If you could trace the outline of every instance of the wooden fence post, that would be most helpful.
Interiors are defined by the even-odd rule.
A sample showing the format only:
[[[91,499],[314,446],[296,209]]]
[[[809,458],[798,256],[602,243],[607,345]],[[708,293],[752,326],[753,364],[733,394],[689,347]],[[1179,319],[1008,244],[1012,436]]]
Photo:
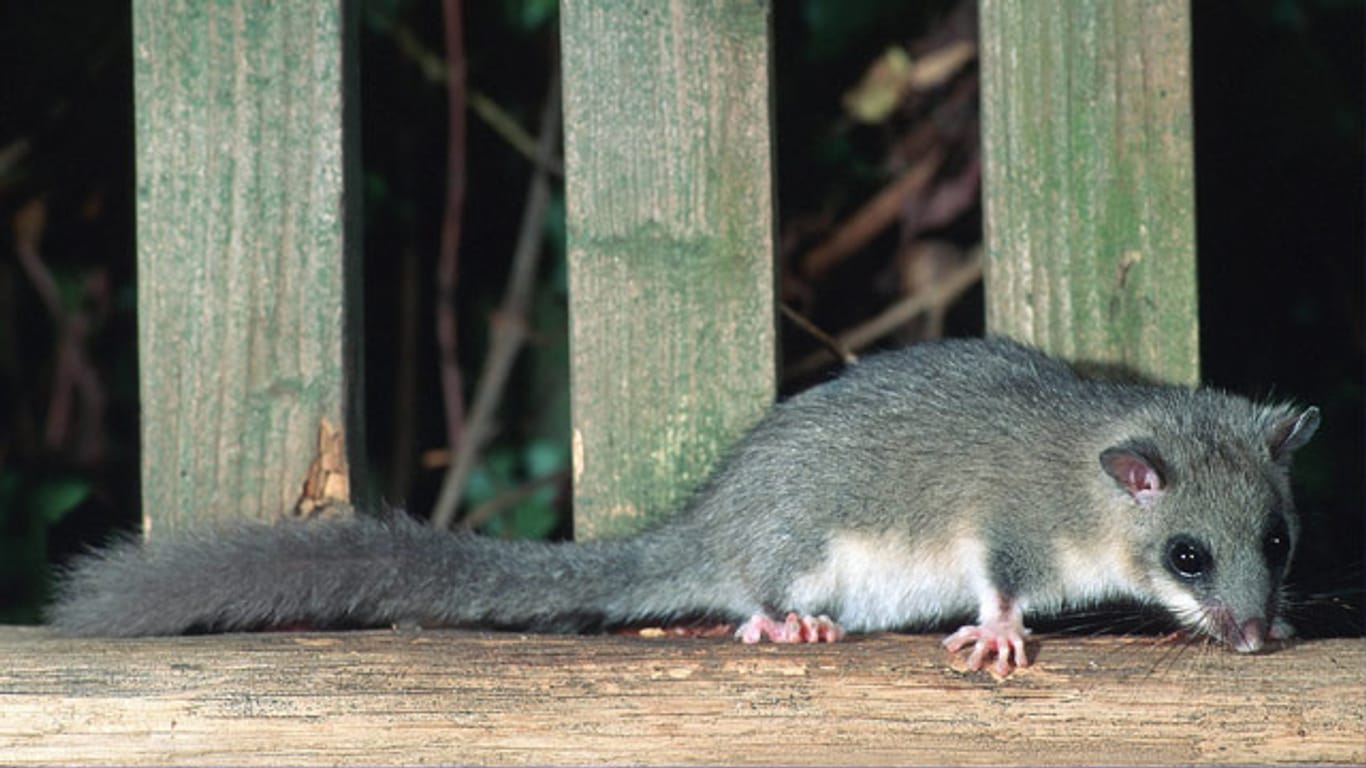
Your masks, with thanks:
[[[1075,359],[1123,365],[1149,376],[1191,383],[1199,379],[1195,246],[1189,16],[1188,0],[981,0],[982,81],[988,330],[1013,336]]]
[[[687,492],[707,476],[722,450],[754,423],[774,397],[775,377],[772,163],[770,143],[769,4],[763,0],[661,3],[656,0],[566,0],[561,10],[565,105],[565,151],[572,362],[571,366],[576,537],[589,538],[626,534],[674,508]]]
[[[360,416],[360,304],[355,298],[359,216],[350,180],[359,158],[346,144],[354,139],[354,27],[351,2],[258,3],[251,0],[134,0],[139,321],[144,528],[151,530],[216,517],[274,517],[298,503],[311,476],[313,501],[348,500],[348,458],[356,464],[363,441]],[[324,423],[335,431],[320,451]]]

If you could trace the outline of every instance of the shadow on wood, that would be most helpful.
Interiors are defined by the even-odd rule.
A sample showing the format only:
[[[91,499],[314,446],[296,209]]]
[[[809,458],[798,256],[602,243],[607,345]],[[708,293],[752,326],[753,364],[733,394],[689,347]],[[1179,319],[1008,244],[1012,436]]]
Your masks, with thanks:
[[[1043,637],[1033,666],[1004,681],[954,670],[935,637],[879,635],[824,646],[745,646],[725,640],[555,637],[449,631],[255,634],[140,640],[55,639],[45,628],[0,628],[0,757],[11,764],[524,764],[908,764],[999,764],[1362,763],[1366,645],[1359,639],[1314,641],[1251,657],[1209,646],[1175,647],[1150,638]]]

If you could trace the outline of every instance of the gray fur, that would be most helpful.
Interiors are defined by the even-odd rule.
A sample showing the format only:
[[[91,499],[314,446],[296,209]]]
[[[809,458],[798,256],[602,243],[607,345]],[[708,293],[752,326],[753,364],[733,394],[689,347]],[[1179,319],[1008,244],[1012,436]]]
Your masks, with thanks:
[[[128,539],[79,561],[67,572],[49,617],[58,630],[77,635],[139,635],[256,628],[289,623],[383,625],[395,622],[571,631],[697,615],[733,622],[760,612],[825,613],[855,631],[924,626],[983,611],[979,582],[1037,616],[1118,597],[1165,606],[1191,627],[1227,640],[1245,616],[1277,621],[1281,569],[1268,568],[1262,553],[1267,520],[1286,519],[1292,546],[1300,531],[1287,483],[1290,458],[1317,427],[1317,410],[1262,405],[1212,390],[1093,381],[1078,377],[1069,366],[1010,341],[990,339],[935,342],[870,357],[835,379],[774,406],[683,510],[661,526],[629,540],[581,544],[510,542],[432,531],[402,517],[269,526],[250,524],[158,536],[144,546]],[[1108,448],[1133,444],[1159,454],[1165,485],[1157,502],[1143,507],[1102,467],[1099,457]],[[1163,564],[1168,541],[1178,533],[1207,543],[1215,561],[1211,575],[1194,584],[1176,577]],[[1074,572],[1088,552],[1110,560],[1094,574]],[[980,545],[983,560],[960,556]],[[1172,595],[1192,594],[1198,610]],[[836,555],[853,552],[852,566]]]

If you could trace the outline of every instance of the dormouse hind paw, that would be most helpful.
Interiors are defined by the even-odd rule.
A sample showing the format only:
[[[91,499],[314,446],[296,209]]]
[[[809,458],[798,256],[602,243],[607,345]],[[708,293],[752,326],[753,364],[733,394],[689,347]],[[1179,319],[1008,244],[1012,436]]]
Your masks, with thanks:
[[[844,630],[826,615],[814,616],[789,613],[781,623],[764,614],[760,613],[754,615],[738,628],[735,634],[736,638],[747,644],[759,643],[766,638],[774,643],[803,643],[836,642],[843,638]]]

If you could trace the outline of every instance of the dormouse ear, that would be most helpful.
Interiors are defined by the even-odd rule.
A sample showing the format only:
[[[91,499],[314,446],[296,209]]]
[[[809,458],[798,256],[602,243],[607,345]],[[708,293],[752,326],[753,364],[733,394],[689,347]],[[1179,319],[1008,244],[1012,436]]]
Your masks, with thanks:
[[[1265,437],[1273,459],[1281,463],[1288,462],[1294,452],[1305,445],[1315,433],[1320,423],[1320,413],[1318,407],[1308,407],[1300,411],[1284,411],[1266,428]]]
[[[1142,452],[1132,447],[1113,447],[1102,452],[1099,457],[1100,463],[1107,474],[1141,506],[1147,506],[1160,498],[1166,488],[1166,482],[1163,476],[1162,463],[1150,452]]]

